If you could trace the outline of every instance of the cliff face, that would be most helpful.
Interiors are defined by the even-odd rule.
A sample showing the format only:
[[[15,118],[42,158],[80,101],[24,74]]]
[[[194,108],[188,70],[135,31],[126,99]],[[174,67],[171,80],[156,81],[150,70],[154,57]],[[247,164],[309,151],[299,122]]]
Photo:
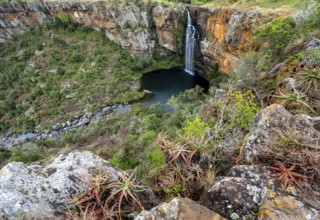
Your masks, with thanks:
[[[86,26],[90,26],[96,29],[104,29],[108,38],[135,54],[139,54],[143,56],[151,53],[155,43],[152,39],[150,29],[152,21],[149,8],[140,8],[136,6],[128,6],[120,5],[115,7],[104,3],[94,2],[36,2],[28,4],[20,3],[12,3],[0,5],[0,42],[4,42],[12,36],[24,32],[28,26],[35,25],[44,25],[48,22],[53,20],[61,12],[67,13],[72,21],[78,24]]]
[[[198,23],[204,31],[203,37],[200,43],[201,51],[205,59],[212,61],[216,61],[219,65],[221,70],[225,72],[232,72],[236,66],[239,56],[243,53],[254,50],[254,43],[253,32],[256,28],[273,19],[276,15],[270,14],[261,17],[261,10],[236,10],[232,9],[206,10],[201,10],[198,14],[196,8],[193,10]]]
[[[61,11],[67,13],[73,22],[81,25],[90,26],[96,29],[103,29],[106,33],[106,37],[120,45],[134,54],[142,56],[151,56],[155,47],[159,46],[183,55],[184,47],[184,35],[185,27],[186,7],[183,5],[165,8],[161,6],[154,7],[139,7],[131,5],[126,6],[122,5],[112,6],[106,3],[96,2],[36,2],[34,3],[7,3],[0,4],[0,42],[4,42],[12,36],[24,32],[28,26],[37,25],[44,25],[48,22],[53,20]],[[252,10],[248,11],[223,8],[209,10],[208,8],[190,7],[190,11],[199,34],[196,59],[201,62],[208,65],[218,64],[221,70],[228,73],[233,71],[237,63],[238,58],[242,53],[247,52],[253,49],[253,30],[257,27],[271,20],[274,16],[272,13],[262,16],[260,10]]]

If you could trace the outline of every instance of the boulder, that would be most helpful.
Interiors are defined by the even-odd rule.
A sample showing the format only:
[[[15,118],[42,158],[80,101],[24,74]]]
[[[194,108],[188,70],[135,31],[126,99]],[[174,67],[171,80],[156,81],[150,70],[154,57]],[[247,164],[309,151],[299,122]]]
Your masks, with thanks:
[[[201,204],[210,209],[217,212],[226,218],[230,218],[235,215],[243,218],[247,218],[251,219],[255,217],[254,211],[258,209],[261,202],[267,189],[267,181],[268,177],[264,174],[270,173],[266,168],[258,166],[236,166],[231,169],[228,177],[224,177],[217,181],[209,188],[204,196],[201,201]]]
[[[320,208],[320,204],[319,200],[315,197],[307,197],[302,200],[297,199],[297,197],[290,195],[282,195],[278,192],[272,190],[268,190],[265,196],[259,209],[258,219],[273,219],[290,220],[294,219],[299,220],[315,220],[320,218],[320,214],[319,212]]]
[[[255,158],[265,149],[265,147],[280,140],[282,135],[290,132],[291,135],[295,135],[299,136],[301,143],[306,142],[311,145],[316,145],[318,140],[320,139],[320,133],[315,127],[313,120],[303,115],[293,115],[280,105],[274,104],[270,106],[259,112],[258,116],[254,120],[251,126],[250,132],[247,136],[242,150],[244,158],[247,162],[254,162]]]
[[[203,206],[200,205],[194,201],[186,198],[174,198],[173,200],[167,203],[163,203],[155,207],[149,211],[144,211],[137,215],[134,219],[137,220],[154,220],[152,219],[161,220],[192,220],[201,218],[201,220],[224,220],[225,218]]]
[[[108,175],[111,182],[117,180],[120,171],[112,166],[106,161],[88,151],[81,152],[72,152],[66,155],[60,155],[49,165],[45,167],[39,166],[27,166],[22,163],[18,162],[11,163],[2,168],[0,172],[0,194],[2,198],[0,202],[0,219],[21,219],[25,218],[30,219],[40,217],[46,217],[54,219],[64,214],[63,211],[67,202],[70,202],[73,196],[82,192],[88,187],[89,181],[93,176],[100,174]]]
[[[232,168],[226,177],[223,177],[217,180],[207,191],[201,200],[200,204],[218,213],[224,217],[230,219],[256,219],[259,215],[259,219],[320,219],[320,203],[319,196],[316,192],[308,191],[308,194],[304,194],[297,186],[291,186],[286,189],[282,188],[280,183],[270,177],[270,171],[265,167],[257,165],[237,165]]]

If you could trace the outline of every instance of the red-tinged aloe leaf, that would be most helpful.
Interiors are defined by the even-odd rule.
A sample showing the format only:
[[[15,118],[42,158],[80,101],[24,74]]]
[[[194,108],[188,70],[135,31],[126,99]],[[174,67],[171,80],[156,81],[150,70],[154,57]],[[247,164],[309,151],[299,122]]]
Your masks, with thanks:
[[[290,176],[290,177],[295,184],[305,193],[307,193],[298,182],[293,176]]]
[[[282,169],[277,167],[271,166],[267,166],[267,168],[279,171],[282,171]]]
[[[308,177],[303,175],[293,172],[289,174],[293,175],[291,176],[301,177],[299,178],[305,179]]]
[[[91,195],[88,197],[81,200],[77,202],[77,205],[79,205],[91,200],[94,198],[94,194],[92,192]]]
[[[141,202],[137,199],[136,195],[133,194],[136,194],[130,191],[128,191],[129,194],[134,201],[138,204],[140,209],[143,209]]]
[[[118,212],[120,219],[121,220],[122,219],[121,216],[121,206],[123,198],[123,194],[120,194],[118,204]]]
[[[295,168],[295,166],[293,165],[288,169],[285,170],[288,171],[293,171]]]

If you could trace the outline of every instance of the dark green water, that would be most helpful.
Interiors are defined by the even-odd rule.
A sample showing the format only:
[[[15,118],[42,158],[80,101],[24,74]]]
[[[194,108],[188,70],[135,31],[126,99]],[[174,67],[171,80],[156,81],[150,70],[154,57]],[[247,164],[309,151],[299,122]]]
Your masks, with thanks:
[[[204,90],[208,90],[209,84],[205,79],[197,74],[193,75],[189,74],[185,70],[178,68],[170,68],[172,69],[159,70],[145,74],[141,80],[141,84],[142,90],[147,90],[153,92],[141,101],[148,105],[159,102],[165,104],[170,97],[174,95],[177,95],[182,92],[189,89],[193,88],[197,85],[201,86]]]
[[[165,105],[168,99],[174,95],[177,95],[182,92],[186,90],[191,89],[198,85],[203,88],[206,93],[209,87],[209,82],[202,77],[197,74],[192,75],[182,69],[178,68],[172,68],[170,69],[164,69],[151,72],[144,75],[141,80],[141,90],[147,90],[152,93],[147,95],[144,98],[138,101],[147,105],[150,105],[158,102]],[[117,109],[117,111],[124,112],[131,108],[131,103],[126,105],[120,105]]]

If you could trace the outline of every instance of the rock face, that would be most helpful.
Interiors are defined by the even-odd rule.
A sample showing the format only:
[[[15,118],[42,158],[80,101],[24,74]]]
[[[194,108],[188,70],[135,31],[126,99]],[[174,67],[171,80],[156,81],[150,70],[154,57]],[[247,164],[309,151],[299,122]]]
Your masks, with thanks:
[[[152,219],[161,220],[191,220],[201,218],[201,220],[223,220],[225,219],[218,214],[204,207],[189,199],[183,198],[175,198],[168,203],[164,203],[159,205],[160,206],[155,207],[149,211],[144,211],[135,217],[135,220],[154,220]]]
[[[308,219],[313,220],[319,219],[320,215],[319,213],[320,207],[319,200],[313,199],[310,200],[306,199],[307,201],[297,199],[297,197],[290,195],[282,195],[272,190],[268,190],[265,196],[259,209],[258,218],[261,219],[275,219],[288,220],[297,219],[306,220]]]
[[[133,5],[128,6],[122,5],[113,6],[107,3],[91,2],[34,2],[32,3],[4,3],[0,4],[0,42],[4,42],[12,36],[24,32],[28,26],[35,25],[44,25],[48,22],[53,20],[59,13],[64,12],[68,14],[71,20],[77,24],[92,27],[96,29],[102,29],[106,30],[106,36],[111,40],[115,42],[131,52],[142,56],[151,55],[155,43],[151,36],[150,28],[152,23],[151,14],[148,7],[144,7],[140,8]]]
[[[276,14],[271,12],[262,16],[262,9],[257,9],[243,10],[239,9],[219,8],[209,9],[203,8],[191,7],[192,15],[196,22],[201,33],[200,50],[203,56],[202,59],[211,63],[215,62],[219,64],[220,69],[224,72],[229,73],[233,71],[237,64],[238,58],[241,54],[250,51],[254,50],[254,44],[253,31],[258,27],[270,21],[277,16]]]
[[[178,45],[182,43],[184,34],[186,21],[182,19],[185,17],[184,13],[186,9],[183,5],[179,5],[176,7],[167,8],[160,6],[155,7],[153,11],[153,18],[155,22],[157,38],[158,38],[158,44],[162,47],[181,54],[183,53],[183,45]]]
[[[186,6],[181,4],[173,7],[165,7],[159,6],[153,7],[148,5],[141,7],[130,5],[112,4],[100,2],[36,2],[32,3],[0,3],[0,42],[4,42],[12,36],[22,33],[31,25],[43,25],[52,20],[62,12],[67,13],[72,21],[77,24],[105,30],[106,37],[128,50],[133,54],[143,56],[152,56],[152,54],[158,46],[165,48],[176,53],[183,54],[184,50],[184,41],[186,21]],[[197,55],[196,59],[206,65],[214,65],[218,64],[221,70],[228,73],[233,71],[237,63],[238,58],[241,54],[252,50],[254,46],[253,41],[253,30],[257,27],[262,25],[268,22],[277,16],[271,11],[262,15],[262,11],[258,9],[243,10],[223,8],[218,8],[210,9],[193,6],[189,8],[197,30],[198,44],[196,50]]]
[[[254,217],[253,211],[258,209],[263,197],[267,190],[267,179],[264,175],[269,172],[265,168],[257,166],[234,166],[231,170],[228,176],[223,178],[219,180],[211,187],[210,187],[202,200],[201,204],[209,208],[210,209],[222,214],[227,218],[231,218],[233,216],[239,216],[251,219]]]
[[[88,187],[89,179],[95,175],[102,174],[108,175],[111,181],[117,180],[120,171],[113,167],[106,161],[85,150],[84,152],[73,152],[66,155],[61,155],[57,158],[49,165],[45,167],[37,166],[26,166],[21,163],[11,163],[0,170],[0,194],[2,198],[0,202],[0,219],[21,219],[25,218],[30,219],[47,216],[50,219],[55,219],[63,213],[60,212],[66,203],[71,201],[72,197],[77,193],[80,193]]]
[[[306,142],[311,145],[319,145],[320,133],[317,129],[316,131],[315,125],[312,119],[307,116],[303,115],[293,115],[288,112],[285,108],[276,104],[272,104],[274,105],[269,106],[260,112],[258,116],[255,119],[251,126],[251,130],[247,137],[247,140],[243,148],[243,153],[245,160],[249,162],[253,162],[256,156],[270,143],[279,141],[282,135],[289,131],[291,135],[295,135],[303,139],[299,140],[302,144]]]
[[[256,165],[246,166],[248,165],[237,165],[232,168],[227,176],[220,179],[211,187],[207,191],[202,199],[201,204],[229,219],[255,219],[258,215],[260,219],[308,219],[312,220],[319,219],[320,215],[320,206],[319,195],[317,196],[316,192],[312,192],[309,194],[303,194],[300,190],[293,186],[283,189],[278,182],[272,179],[267,175],[271,172],[264,167]]]

